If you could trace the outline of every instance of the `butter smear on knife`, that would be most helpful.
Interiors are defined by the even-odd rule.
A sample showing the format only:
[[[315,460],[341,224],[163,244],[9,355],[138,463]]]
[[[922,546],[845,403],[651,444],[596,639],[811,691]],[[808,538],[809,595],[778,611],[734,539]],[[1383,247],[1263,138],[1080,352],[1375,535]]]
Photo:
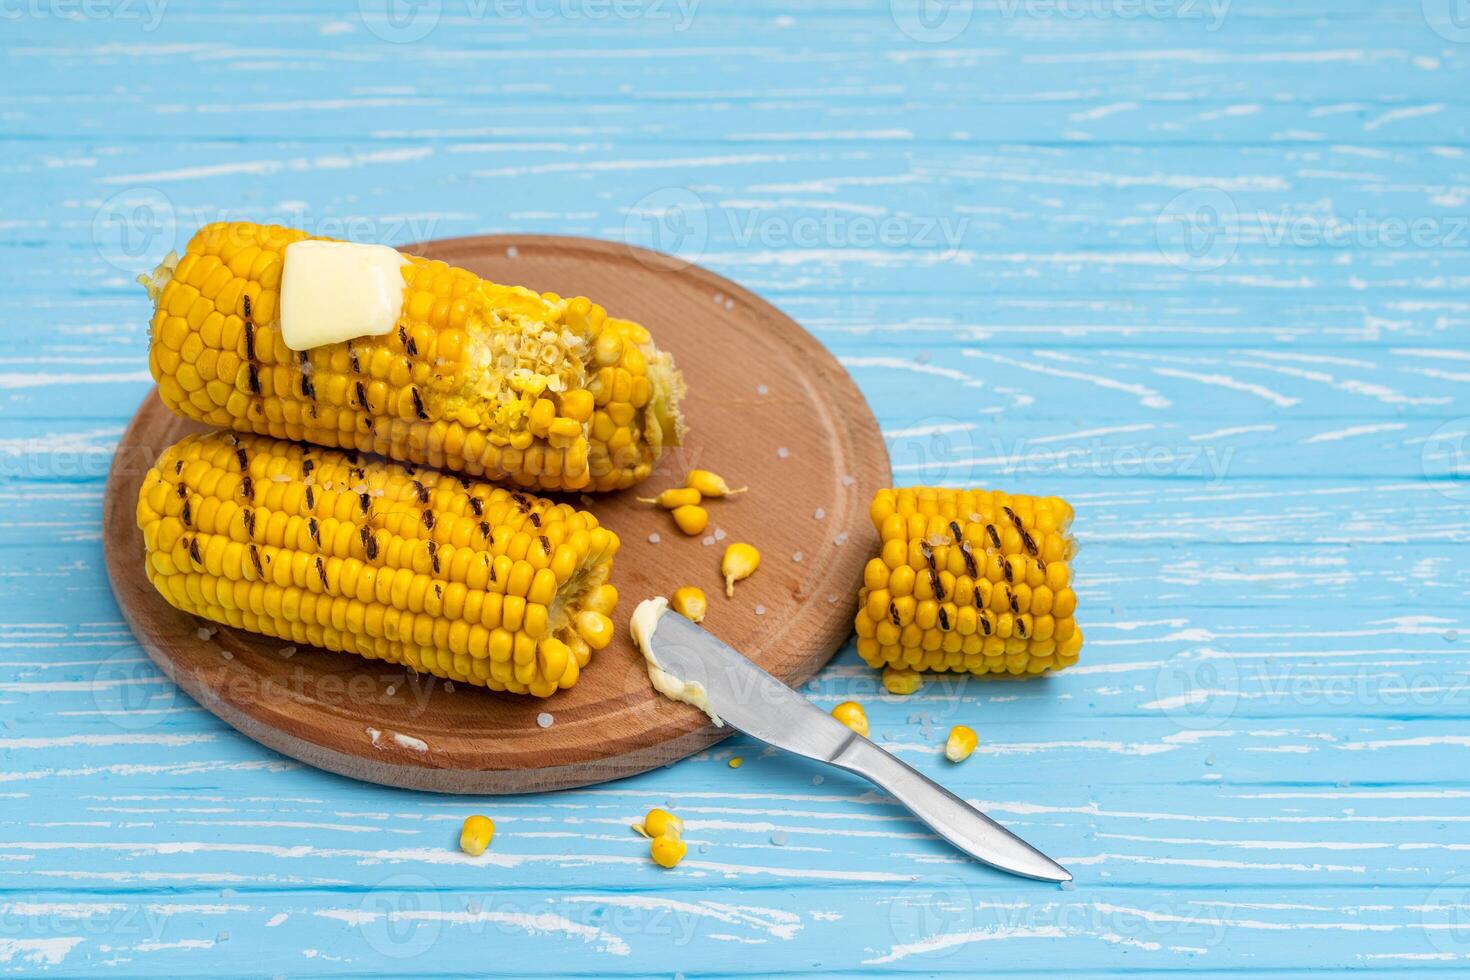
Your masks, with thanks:
[[[643,654],[652,686],[660,693],[673,700],[689,704],[706,713],[717,726],[723,727],[724,723],[710,705],[705,687],[699,682],[682,680],[666,669],[658,662],[651,641],[659,620],[668,612],[668,600],[662,596],[641,601],[633,612],[629,626],[635,644]]]

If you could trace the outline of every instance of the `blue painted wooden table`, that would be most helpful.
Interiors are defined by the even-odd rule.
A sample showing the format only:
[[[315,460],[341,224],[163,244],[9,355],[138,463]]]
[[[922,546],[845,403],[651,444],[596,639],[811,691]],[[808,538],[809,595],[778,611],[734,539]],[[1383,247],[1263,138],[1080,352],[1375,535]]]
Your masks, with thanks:
[[[58,975],[466,974],[651,975],[1075,974],[1463,970],[1470,955],[1470,635],[1465,634],[1470,583],[1470,159],[1466,159],[1470,26],[1449,0],[996,0],[982,4],[678,0],[425,0],[400,6],[188,0],[3,0],[0,4],[0,716],[0,970]],[[878,793],[737,739],[663,771],[583,791],[481,801],[390,790],[314,772],[246,741],[169,686],[130,637],[107,588],[98,537],[103,478],[120,431],[146,390],[146,298],[131,280],[202,222],[225,216],[275,221],[374,242],[521,229],[623,239],[684,254],[761,292],[801,321],[844,361],[882,421],[899,480],[1063,494],[1076,504],[1084,659],[1074,670],[1028,683],[937,681],[906,700],[886,695],[848,647],[809,688],[816,703],[865,702],[876,738],[1057,856],[1078,875],[1070,890],[1020,881],[963,861]],[[627,824],[656,803],[687,818],[690,856],[676,871],[655,868]],[[498,821],[492,852],[474,861],[454,849],[459,820],[478,810]],[[937,748],[955,722],[974,726],[983,745],[963,766],[945,764]]]

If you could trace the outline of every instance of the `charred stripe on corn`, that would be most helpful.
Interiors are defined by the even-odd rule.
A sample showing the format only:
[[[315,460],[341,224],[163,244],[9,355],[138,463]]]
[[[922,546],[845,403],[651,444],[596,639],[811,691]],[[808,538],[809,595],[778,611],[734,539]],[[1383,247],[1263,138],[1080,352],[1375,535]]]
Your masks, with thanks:
[[[869,512],[882,541],[881,553],[867,563],[856,622],[858,652],[869,665],[897,676],[920,671],[1031,674],[1068,667],[1077,661],[1083,637],[1074,620],[1076,601],[1068,565],[1075,547],[1067,532],[1073,509],[1059,498],[1010,495],[993,491],[912,488],[877,492]]]
[[[664,445],[679,443],[683,427],[677,408],[684,384],[668,354],[658,351],[643,326],[608,316],[596,303],[490,282],[439,261],[412,257],[402,270],[405,293],[397,330],[301,352],[290,351],[279,334],[278,300],[286,246],[312,237],[301,231],[246,222],[208,224],[193,237],[181,258],[171,256],[143,281],[156,304],[151,328],[150,367],[164,402],[177,413],[215,426],[379,454],[543,489],[621,489],[646,477]]]
[[[606,583],[619,539],[588,512],[423,470],[413,477],[398,464],[359,461],[339,451],[321,451],[310,461],[301,446],[268,438],[216,432],[187,438],[168,449],[144,478],[136,516],[145,540],[147,577],[170,603],[189,613],[266,635],[402,665],[457,681],[543,697],[575,683],[593,651],[608,645],[617,590]],[[241,491],[247,480],[255,486],[249,506]],[[182,521],[185,507],[191,508],[192,527]]]

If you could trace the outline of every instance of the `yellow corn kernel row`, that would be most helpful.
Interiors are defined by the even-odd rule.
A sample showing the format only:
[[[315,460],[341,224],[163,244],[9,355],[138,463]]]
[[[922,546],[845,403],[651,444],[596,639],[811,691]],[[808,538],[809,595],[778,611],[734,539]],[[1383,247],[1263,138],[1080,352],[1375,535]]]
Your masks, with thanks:
[[[880,489],[871,504],[870,515],[882,541],[881,553],[866,564],[856,623],[858,652],[870,666],[898,671],[950,671],[1022,675],[1060,669],[1076,662],[1083,640],[1074,618],[1076,603],[1068,564],[1075,548],[1067,532],[1073,514],[1069,505],[1058,498],[932,488]]]
[[[677,444],[683,429],[677,406],[684,385],[669,355],[658,351],[643,326],[609,317],[597,304],[490,282],[439,261],[410,256],[402,270],[405,294],[398,326],[392,332],[294,353],[279,336],[278,303],[286,246],[315,236],[284,227],[235,222],[210,224],[198,231],[176,263],[172,257],[143,280],[155,302],[149,364],[165,405],[180,415],[225,428],[365,452],[546,490],[608,490],[624,488],[646,477],[665,444]]]
[[[272,637],[382,660],[463,683],[542,696],[573,685],[594,651],[610,643],[616,591],[607,581],[619,540],[589,513],[528,495],[428,470],[260,437],[218,432],[187,437],[165,451],[143,481],[137,505],[137,522],[144,534],[146,575],[167,601],[185,612]]]

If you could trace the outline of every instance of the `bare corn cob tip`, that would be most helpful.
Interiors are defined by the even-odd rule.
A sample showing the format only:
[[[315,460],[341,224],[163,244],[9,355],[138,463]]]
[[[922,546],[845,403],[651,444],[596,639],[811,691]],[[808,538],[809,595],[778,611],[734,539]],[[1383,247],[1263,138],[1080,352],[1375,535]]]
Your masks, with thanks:
[[[289,641],[378,659],[459,682],[543,697],[574,684],[593,653],[610,641],[617,591],[606,583],[619,539],[588,513],[528,495],[432,471],[259,437],[215,432],[187,437],[164,452],[142,483],[137,506],[148,578],[171,605],[200,617]]]
[[[180,415],[224,428],[362,451],[547,490],[610,490],[628,487],[647,476],[664,445],[678,445],[684,429],[678,406],[685,386],[669,354],[659,351],[642,325],[612,317],[591,301],[496,284],[445,263],[414,257],[403,268],[404,298],[396,330],[298,353],[286,348],[278,324],[279,293],[287,246],[311,238],[303,231],[246,222],[208,224],[191,239],[182,257],[171,256],[142,281],[156,304],[151,327],[150,367],[164,404]]]
[[[945,671],[1023,675],[1064,668],[1077,661],[1083,637],[1074,620],[1076,603],[1068,564],[1075,548],[1067,533],[1073,509],[1059,498],[1010,495],[998,492],[913,488],[878,491],[871,505],[871,518],[882,539],[882,551],[867,563],[856,622],[858,652],[870,666],[885,668],[884,684],[893,670],[895,685],[908,686],[900,672]]]

